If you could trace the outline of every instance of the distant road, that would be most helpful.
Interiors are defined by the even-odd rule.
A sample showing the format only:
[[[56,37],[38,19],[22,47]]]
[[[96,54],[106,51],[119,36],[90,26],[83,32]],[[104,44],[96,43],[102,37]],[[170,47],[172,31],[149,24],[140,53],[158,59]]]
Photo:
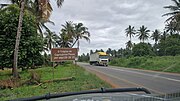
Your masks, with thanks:
[[[146,88],[151,91],[151,92],[160,94],[176,92],[180,92],[180,74],[164,73],[160,72],[148,71],[134,69],[124,68],[113,66],[104,67],[102,66],[94,66],[90,65],[87,63],[78,63],[79,66],[83,67],[89,71],[96,74],[106,81],[109,82],[116,87],[142,87]]]

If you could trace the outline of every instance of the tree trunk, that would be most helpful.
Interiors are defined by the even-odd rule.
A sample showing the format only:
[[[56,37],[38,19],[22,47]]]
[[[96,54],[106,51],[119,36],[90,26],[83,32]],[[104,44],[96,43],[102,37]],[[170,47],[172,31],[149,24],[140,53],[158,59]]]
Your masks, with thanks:
[[[78,39],[77,46],[79,52],[79,49],[80,43]]]
[[[22,25],[24,11],[25,1],[23,0],[21,0],[21,5],[19,19],[17,33],[15,46],[14,55],[14,60],[12,72],[14,78],[18,78],[19,77],[17,69],[18,57],[19,44],[21,35]]]
[[[77,38],[71,47],[71,48],[75,45],[78,40],[78,38]]]

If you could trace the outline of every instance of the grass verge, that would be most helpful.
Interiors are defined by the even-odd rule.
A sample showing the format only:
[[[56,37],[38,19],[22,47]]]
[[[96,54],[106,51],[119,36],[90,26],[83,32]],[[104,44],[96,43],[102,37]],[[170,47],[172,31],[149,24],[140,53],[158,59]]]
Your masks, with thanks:
[[[98,88],[104,87],[109,88],[110,86],[110,85],[99,79],[99,78],[92,74],[86,71],[82,68],[78,66],[75,66],[71,64],[67,64],[67,65],[57,67],[54,71],[54,78],[58,78],[75,77],[75,80],[69,81],[63,81],[57,82],[45,83],[40,86],[34,85],[25,85],[17,88],[11,89],[6,89],[0,90],[0,101],[5,100],[11,99],[18,98],[26,97],[37,96],[49,93],[53,93],[72,92],[85,90],[96,89],[100,89]],[[52,67],[46,67],[37,69],[33,70],[30,70],[31,72],[34,71],[39,74],[40,74],[41,77],[41,81],[50,80],[54,79],[53,78]],[[0,71],[0,80],[6,79],[9,78],[11,72],[7,70],[3,71]],[[20,75],[22,80],[25,80],[29,78],[30,72],[26,72],[21,72]]]
[[[148,70],[152,70],[165,72],[169,72],[180,73],[180,56],[164,56],[160,57],[156,56],[157,57],[139,57],[123,58],[115,59],[110,62],[110,65],[125,67],[132,68],[143,69]]]

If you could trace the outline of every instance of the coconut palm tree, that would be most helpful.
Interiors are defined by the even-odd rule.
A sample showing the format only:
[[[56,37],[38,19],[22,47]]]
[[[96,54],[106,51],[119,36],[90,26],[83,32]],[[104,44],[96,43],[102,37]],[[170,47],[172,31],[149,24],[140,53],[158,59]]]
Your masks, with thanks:
[[[160,39],[161,33],[160,31],[156,29],[157,30],[153,31],[153,33],[151,37],[155,42],[155,44],[156,46],[159,39]]]
[[[43,35],[42,29],[43,31],[43,29],[47,30],[47,29],[49,30],[47,26],[46,27],[45,23],[49,23],[54,25],[54,23],[53,22],[49,20],[51,13],[53,10],[52,6],[51,5],[50,0],[26,0],[25,5],[25,9],[31,12],[32,12],[33,15],[36,16],[36,23],[38,30],[38,31],[42,37]],[[63,2],[65,1],[63,0],[56,0],[58,8],[59,7],[61,7]],[[10,0],[13,4],[17,4],[20,5],[20,0]]]
[[[172,12],[169,12],[163,15],[164,16],[170,16],[166,21],[166,22],[170,22],[166,25],[170,24],[173,25],[174,29],[179,32],[180,30],[180,26],[179,28],[180,24],[180,0],[170,0],[175,4],[173,5],[166,6],[163,8],[168,9]]]
[[[14,56],[14,61],[12,70],[13,76],[14,78],[18,78],[19,77],[17,69],[18,57],[18,53],[20,40],[22,27],[22,24],[24,12],[25,1],[23,0],[21,0],[21,5],[19,19],[17,31],[16,41],[15,45]]]
[[[25,0],[15,0],[11,0],[13,4],[14,3],[20,4],[20,11],[19,20],[17,32],[16,41],[15,45],[14,58],[13,69],[12,70],[13,76],[14,78],[18,78],[19,76],[17,70],[18,56],[19,45],[21,34],[22,27],[20,26],[22,26],[23,16],[25,6],[29,7],[28,6],[28,4],[29,4],[31,0],[26,0],[28,2],[25,2]],[[64,0],[57,0],[57,3],[58,7],[62,7],[61,6]],[[41,4],[43,0],[36,0],[33,2],[40,3]],[[37,11],[37,13],[41,11],[40,9],[35,11]],[[40,8],[39,4],[38,7],[37,7],[34,9]],[[49,5],[49,0],[46,0],[48,3]],[[39,2],[36,1],[41,1],[41,3]],[[38,18],[37,15],[36,17]]]
[[[163,39],[165,41],[168,36],[167,30],[166,32],[165,30],[161,36],[160,36],[162,41]]]
[[[126,34],[127,38],[129,35],[130,39],[131,42],[131,38],[134,37],[132,36],[136,34],[136,30],[134,29],[134,25],[133,28],[130,24],[128,27],[128,28],[125,29]]]
[[[64,25],[61,26],[63,27],[61,31],[61,32],[68,35],[69,39],[73,39],[74,33],[74,25],[72,21],[66,21]]]
[[[129,40],[126,44],[126,48],[130,50],[132,49],[133,45],[131,41]]]
[[[66,33],[62,31],[59,35],[58,38],[59,39],[55,42],[59,45],[58,46],[63,48],[67,47],[67,48],[71,47],[71,45],[73,42],[73,40],[69,38],[68,34],[66,34]]]
[[[166,32],[169,32],[170,34],[171,35],[176,32],[175,23],[171,22],[167,22],[167,24],[165,26]]]
[[[80,42],[79,41],[80,39],[84,39],[89,42],[90,42],[90,38],[89,40],[90,34],[87,27],[84,26],[83,23],[77,23],[79,24],[75,24],[74,31],[74,35],[73,36],[75,40],[71,47],[72,47],[77,43],[78,50],[79,48]]]
[[[137,33],[139,34],[137,35],[141,42],[142,39],[143,43],[145,43],[143,42],[149,38],[149,34],[150,30],[147,29],[147,26],[146,28],[143,24],[138,31]]]
[[[47,45],[47,47],[50,51],[54,46],[55,48],[56,41],[58,40],[58,36],[53,32],[52,32],[49,30],[48,30],[43,34],[47,35],[45,37],[45,41]]]

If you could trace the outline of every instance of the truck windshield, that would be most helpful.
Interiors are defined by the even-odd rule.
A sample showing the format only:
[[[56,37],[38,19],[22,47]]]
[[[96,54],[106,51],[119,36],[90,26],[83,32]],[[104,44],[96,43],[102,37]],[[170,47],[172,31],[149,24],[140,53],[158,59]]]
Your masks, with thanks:
[[[106,55],[100,55],[99,58],[104,59],[108,59],[108,56]]]

